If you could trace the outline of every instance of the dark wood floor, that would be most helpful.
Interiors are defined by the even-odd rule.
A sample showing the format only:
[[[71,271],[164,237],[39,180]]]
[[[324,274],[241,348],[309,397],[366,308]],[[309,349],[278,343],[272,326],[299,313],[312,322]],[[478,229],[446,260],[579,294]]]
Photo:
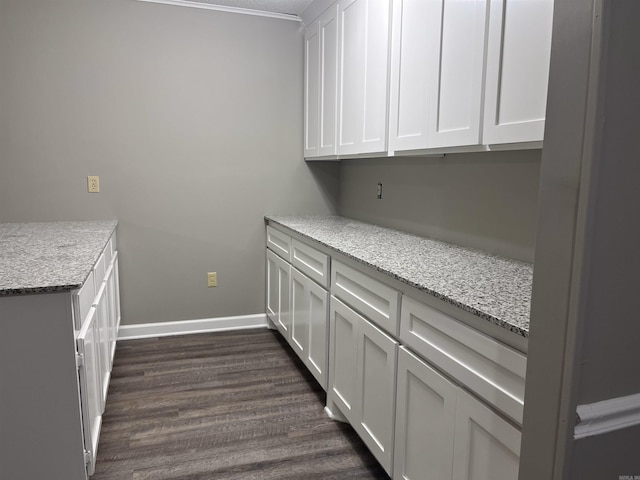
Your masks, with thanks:
[[[243,331],[124,341],[118,343],[99,445],[95,480],[313,479],[388,479],[385,473],[349,426],[329,420],[323,412],[325,397],[323,391],[277,333],[266,330]]]

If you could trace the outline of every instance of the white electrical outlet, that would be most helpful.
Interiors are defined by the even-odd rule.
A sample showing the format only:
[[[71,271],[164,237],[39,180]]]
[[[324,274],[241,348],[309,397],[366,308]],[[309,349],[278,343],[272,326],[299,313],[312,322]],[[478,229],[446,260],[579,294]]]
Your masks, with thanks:
[[[88,176],[87,179],[87,188],[89,193],[100,193],[99,176]]]
[[[217,272],[208,272],[207,277],[208,287],[217,287]]]

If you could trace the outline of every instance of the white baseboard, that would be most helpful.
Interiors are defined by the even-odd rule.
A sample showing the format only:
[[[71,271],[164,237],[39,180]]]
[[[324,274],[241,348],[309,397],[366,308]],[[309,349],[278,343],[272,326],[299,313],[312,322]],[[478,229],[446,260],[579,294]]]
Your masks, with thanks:
[[[580,420],[574,429],[574,438],[577,439],[609,432],[633,426],[640,425],[640,394],[635,394],[624,397],[614,398],[591,404],[577,406],[577,413]]]
[[[267,328],[268,326],[266,313],[249,315],[178,321],[142,324],[126,325],[120,326],[118,334],[118,340],[124,340],[201,333],[247,329],[260,328]]]

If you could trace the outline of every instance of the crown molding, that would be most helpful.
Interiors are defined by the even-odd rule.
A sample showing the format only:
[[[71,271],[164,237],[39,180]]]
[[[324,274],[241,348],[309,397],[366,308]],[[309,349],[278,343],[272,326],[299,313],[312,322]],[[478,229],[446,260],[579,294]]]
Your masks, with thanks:
[[[303,21],[296,15],[286,14],[241,8],[210,4],[197,2],[186,0],[136,0],[142,2],[163,4],[187,7],[218,11],[229,13],[233,13],[281,19],[299,22]]]

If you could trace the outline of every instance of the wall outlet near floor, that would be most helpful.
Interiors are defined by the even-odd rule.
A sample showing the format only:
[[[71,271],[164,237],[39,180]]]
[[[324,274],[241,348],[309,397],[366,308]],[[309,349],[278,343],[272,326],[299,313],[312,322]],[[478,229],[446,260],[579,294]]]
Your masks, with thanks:
[[[99,176],[88,176],[87,179],[87,188],[89,193],[99,193],[100,191]]]
[[[377,193],[376,198],[378,199],[382,199],[382,182],[378,182],[377,185]]]
[[[207,277],[207,281],[208,287],[217,287],[217,272],[208,272]]]

